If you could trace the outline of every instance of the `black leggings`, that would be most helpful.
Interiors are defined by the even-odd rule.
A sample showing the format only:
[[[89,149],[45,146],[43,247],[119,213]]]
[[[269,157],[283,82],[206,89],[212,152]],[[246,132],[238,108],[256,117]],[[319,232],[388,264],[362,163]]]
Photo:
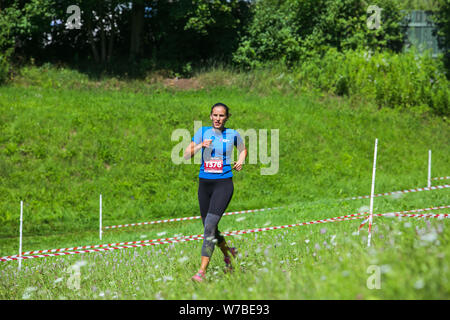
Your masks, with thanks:
[[[225,241],[224,237],[220,235],[218,228],[218,224],[232,197],[234,189],[232,178],[220,179],[204,179],[200,178],[199,180],[198,197],[202,221],[204,226],[204,239],[202,247],[202,256],[212,257],[211,256],[214,250],[214,244],[218,245]]]

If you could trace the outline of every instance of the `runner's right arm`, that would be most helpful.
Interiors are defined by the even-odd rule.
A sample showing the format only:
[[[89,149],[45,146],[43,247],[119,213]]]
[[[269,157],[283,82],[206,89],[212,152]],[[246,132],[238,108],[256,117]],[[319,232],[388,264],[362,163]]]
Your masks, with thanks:
[[[194,155],[203,147],[208,148],[212,141],[211,139],[207,139],[202,142],[203,143],[196,144],[192,141],[188,147],[186,149],[184,153],[184,158],[187,160],[191,158]]]

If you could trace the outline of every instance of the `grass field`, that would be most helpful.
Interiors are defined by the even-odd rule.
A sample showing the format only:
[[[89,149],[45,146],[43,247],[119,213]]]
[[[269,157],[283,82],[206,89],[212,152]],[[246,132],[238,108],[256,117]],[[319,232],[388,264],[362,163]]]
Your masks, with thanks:
[[[5,299],[449,299],[448,269],[449,241],[448,224],[447,220],[406,218],[375,218],[372,247],[367,248],[367,231],[355,234],[361,220],[318,224],[230,237],[226,239],[240,250],[240,255],[235,261],[235,272],[231,275],[223,273],[223,264],[220,251],[216,250],[209,270],[207,283],[199,285],[190,282],[190,277],[198,269],[201,241],[174,244],[61,257],[40,258],[23,262],[21,273],[17,274],[17,262],[5,262],[1,264],[1,287],[0,298]],[[360,200],[350,203],[305,203],[283,210],[223,217],[220,230],[235,230],[310,221],[358,212],[358,206],[365,206],[367,201]],[[200,220],[195,220],[105,232],[104,241],[100,242],[96,233],[55,239],[52,247],[50,239],[40,242],[49,244],[44,248],[52,248],[56,245],[94,244],[157,238],[201,233]],[[433,204],[444,204],[449,195],[449,191],[432,191],[427,194],[412,194],[397,198],[376,199],[376,212],[386,212],[407,207],[423,207]],[[373,272],[372,268],[378,268],[380,275],[380,289],[370,289],[367,284]],[[70,266],[80,265],[79,291],[70,283],[71,271]]]
[[[234,177],[235,193],[227,211],[283,206],[280,210],[224,217],[219,224],[222,231],[289,224],[339,216],[368,210],[369,200],[335,201],[349,196],[366,195],[370,192],[374,139],[379,139],[376,193],[426,186],[428,150],[433,152],[433,176],[449,176],[449,128],[445,118],[431,117],[424,118],[390,109],[379,110],[370,103],[309,92],[295,93],[254,90],[244,86],[222,84],[194,90],[180,90],[139,83],[117,86],[85,80],[64,82],[73,74],[56,73],[0,87],[0,256],[16,254],[18,249],[19,202],[24,200],[24,251],[158,238],[202,233],[201,222],[197,220],[105,231],[102,242],[98,238],[98,195],[103,195],[103,226],[198,215],[197,192],[198,165],[173,165],[170,151],[180,141],[171,141],[171,133],[178,128],[187,129],[193,134],[194,119],[208,125],[209,107],[217,101],[227,102],[233,114],[227,126],[238,129],[280,129],[278,174],[266,176],[260,174],[261,164],[248,164]],[[208,281],[200,286],[191,283],[190,278],[199,266],[201,241],[23,261],[21,273],[17,273],[17,262],[0,262],[0,299],[449,299],[449,219],[375,218],[372,247],[367,248],[367,230],[355,235],[360,220],[320,224],[227,237],[240,251],[234,274],[224,274],[221,253],[216,249],[208,275]],[[423,208],[449,204],[449,189],[375,198],[374,210],[378,213]],[[369,289],[367,285],[371,265],[380,270],[381,289]],[[79,291],[70,287],[72,265],[79,265],[81,278]],[[449,213],[448,209],[436,213]]]

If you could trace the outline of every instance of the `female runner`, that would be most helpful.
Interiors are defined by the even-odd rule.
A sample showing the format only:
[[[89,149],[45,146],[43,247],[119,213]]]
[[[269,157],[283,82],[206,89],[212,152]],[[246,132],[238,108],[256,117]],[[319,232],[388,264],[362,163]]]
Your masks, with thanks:
[[[231,115],[227,106],[222,103],[217,103],[211,107],[210,118],[213,126],[207,127],[203,127],[196,132],[190,144],[186,149],[184,155],[185,159],[189,159],[202,148],[202,162],[199,174],[199,179],[198,198],[202,220],[204,228],[204,238],[201,250],[201,265],[199,270],[192,278],[193,281],[202,282],[205,278],[206,271],[216,243],[224,254],[224,260],[228,270],[232,269],[230,253],[234,258],[236,255],[236,248],[229,248],[224,238],[220,233],[218,229],[218,224],[232,197],[234,189],[232,178],[233,174],[232,169],[239,171],[242,169],[247,153],[243,140],[238,132],[232,129],[225,128],[225,124]],[[239,153],[238,161],[231,168],[230,161],[234,146],[236,146]]]

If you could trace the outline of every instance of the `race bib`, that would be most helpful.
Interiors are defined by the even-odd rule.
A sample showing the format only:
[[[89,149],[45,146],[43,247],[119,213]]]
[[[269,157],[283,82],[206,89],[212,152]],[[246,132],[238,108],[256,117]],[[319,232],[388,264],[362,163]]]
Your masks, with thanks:
[[[210,160],[204,161],[204,172],[207,173],[222,173],[223,171],[223,160],[220,158],[211,158]]]

